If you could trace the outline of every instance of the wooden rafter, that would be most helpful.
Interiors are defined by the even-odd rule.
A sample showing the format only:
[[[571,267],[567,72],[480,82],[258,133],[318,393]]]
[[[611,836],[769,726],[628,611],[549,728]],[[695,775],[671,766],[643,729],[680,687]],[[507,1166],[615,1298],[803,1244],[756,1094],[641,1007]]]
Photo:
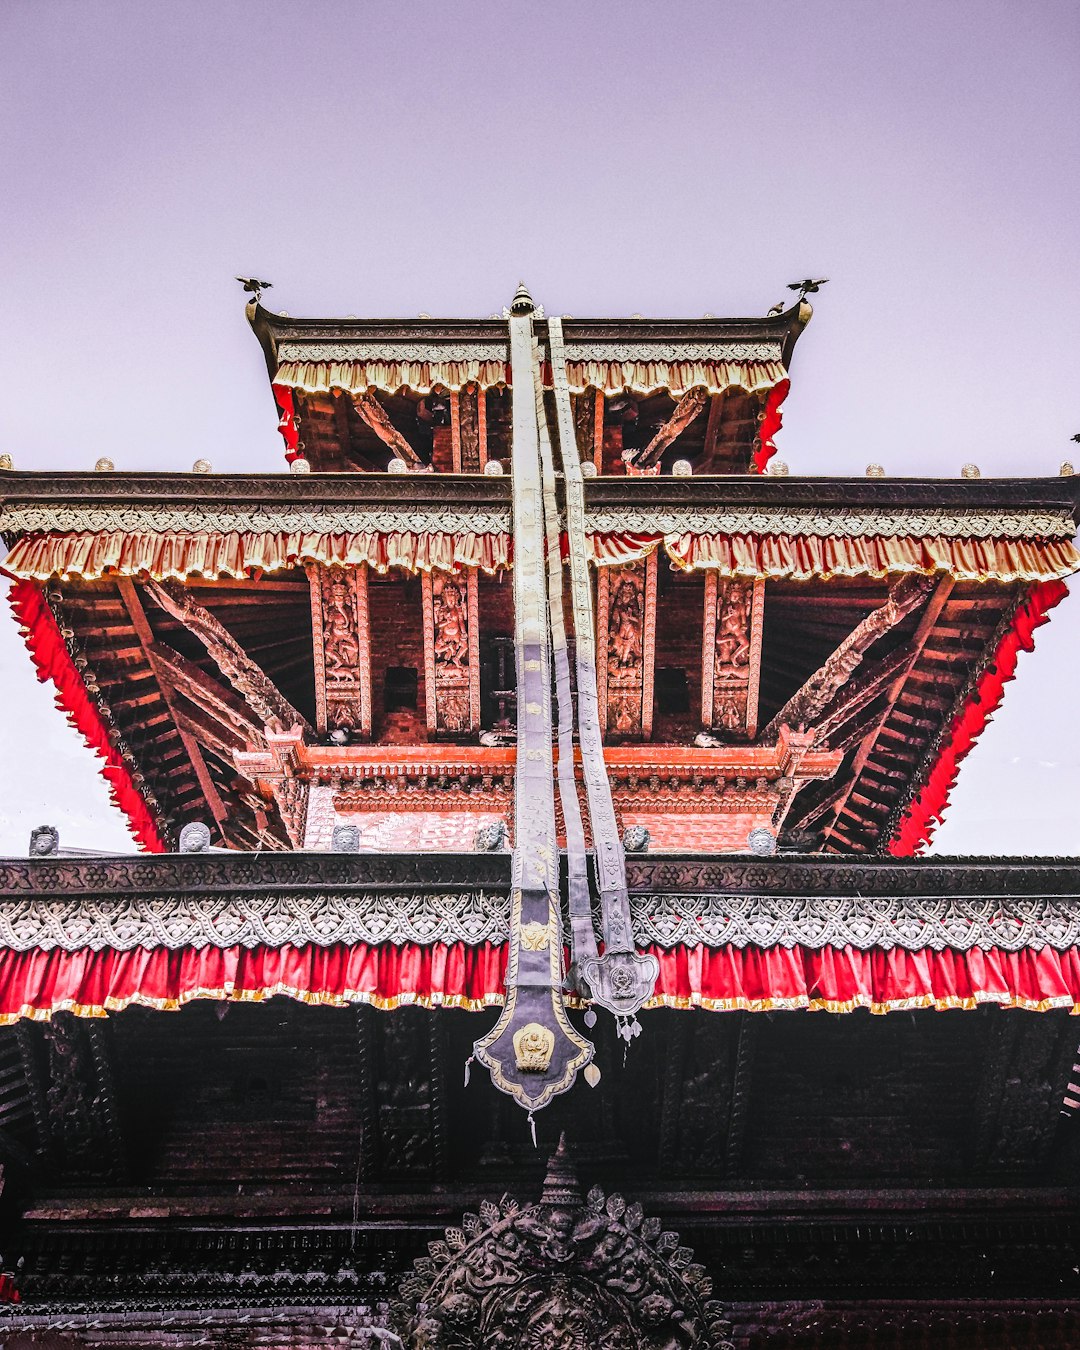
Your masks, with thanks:
[[[354,405],[359,415],[378,438],[392,450],[394,456],[415,467],[423,466],[423,460],[419,453],[391,423],[387,414],[372,392],[367,391],[354,399]]]
[[[845,792],[838,798],[832,823],[824,832],[826,837],[837,835],[839,822],[852,797],[858,780],[876,746],[888,719],[895,709],[912,669],[923,651],[955,584],[952,576],[944,575],[938,582],[923,613],[910,646],[909,658],[890,684],[878,719],[855,756]]]
[[[157,684],[195,774],[207,805],[223,837],[228,812],[208,769],[199,744],[189,728],[182,724],[174,695],[168,681],[160,678]],[[121,577],[117,579],[118,589],[146,657],[152,669],[157,673],[157,665],[154,653],[156,641],[134,584],[129,578]]]

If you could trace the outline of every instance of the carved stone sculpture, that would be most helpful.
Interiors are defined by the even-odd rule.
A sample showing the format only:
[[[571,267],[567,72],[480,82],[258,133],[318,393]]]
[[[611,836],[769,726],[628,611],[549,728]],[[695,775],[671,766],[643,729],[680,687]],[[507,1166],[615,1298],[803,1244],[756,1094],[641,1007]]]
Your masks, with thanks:
[[[637,825],[627,826],[623,833],[623,846],[627,852],[636,853],[647,853],[651,838],[649,830],[643,826]]]
[[[495,852],[505,850],[508,846],[508,830],[507,823],[503,818],[484,826],[477,832],[474,845],[476,850],[482,852]]]
[[[33,829],[30,836],[29,857],[36,857],[57,856],[59,852],[59,832],[55,826],[44,826]]]
[[[210,849],[211,841],[211,833],[206,824],[201,822],[190,822],[181,829],[179,844],[179,852],[184,853],[199,853],[206,852]]]
[[[331,845],[331,851],[341,853],[358,853],[361,835],[359,827],[349,824],[340,824],[333,827]]]

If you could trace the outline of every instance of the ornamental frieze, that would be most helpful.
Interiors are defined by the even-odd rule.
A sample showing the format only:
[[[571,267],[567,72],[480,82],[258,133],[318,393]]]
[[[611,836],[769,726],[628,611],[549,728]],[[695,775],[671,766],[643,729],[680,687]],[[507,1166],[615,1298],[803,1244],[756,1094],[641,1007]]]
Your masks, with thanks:
[[[41,532],[189,533],[195,530],[228,533],[390,534],[397,532],[426,534],[505,533],[510,529],[510,509],[383,510],[369,504],[347,509],[318,505],[231,508],[193,504],[184,508],[44,505],[25,506],[9,503],[0,507],[0,530],[13,535]],[[1071,539],[1076,531],[1068,512],[1022,511],[907,510],[827,511],[794,507],[777,510],[732,507],[705,511],[694,507],[651,509],[629,504],[616,510],[594,509],[587,512],[586,528],[590,534],[650,533],[659,535],[704,534],[874,538],[898,536],[991,539]]]
[[[301,893],[269,885],[257,894],[163,890],[131,896],[88,893],[77,899],[41,898],[0,901],[0,948],[17,951],[88,949],[274,947],[287,945],[504,943],[508,940],[510,904],[506,889],[429,890],[364,890],[305,888]],[[1070,896],[894,897],[672,893],[632,893],[630,903],[634,943],[638,947],[779,947],[929,950],[1061,950],[1080,945],[1080,914]]]

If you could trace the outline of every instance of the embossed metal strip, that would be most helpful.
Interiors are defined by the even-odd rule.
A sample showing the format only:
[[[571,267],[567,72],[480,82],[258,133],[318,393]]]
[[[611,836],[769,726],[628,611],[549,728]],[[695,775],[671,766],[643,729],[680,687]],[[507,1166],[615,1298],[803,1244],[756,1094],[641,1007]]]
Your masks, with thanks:
[[[598,875],[605,956],[583,962],[582,972],[596,1000],[618,1016],[634,1016],[653,991],[659,971],[657,959],[634,954],[624,857],[604,758],[599,714],[593,613],[587,549],[584,493],[567,376],[561,319],[550,318],[548,327],[559,445],[566,494],[568,547],[576,640],[579,736]]]
[[[551,441],[544,402],[544,390],[540,375],[540,352],[534,339],[534,384],[541,460],[550,619],[558,712],[558,785],[564,820],[567,858],[569,913],[572,941],[572,983],[577,984],[583,962],[596,959],[598,952],[593,925],[584,829],[578,796],[574,758],[574,715],[563,599],[563,574],[561,554],[560,525]]]
[[[325,881],[303,890],[271,884],[251,890],[159,887],[136,895],[93,889],[73,895],[0,900],[0,949],[12,952],[207,948],[353,945],[502,944],[510,937],[510,903],[504,887],[444,891],[389,886],[362,890]],[[1010,951],[1080,948],[1080,896],[1073,894],[860,895],[835,893],[827,894],[723,894],[691,889],[632,893],[630,903],[634,941],[640,947],[838,948],[920,951],[991,949]]]
[[[474,1044],[474,1055],[489,1069],[494,1083],[530,1111],[546,1106],[554,1096],[567,1090],[592,1057],[593,1047],[569,1024],[562,996],[563,963],[551,726],[550,650],[549,613],[544,558],[543,508],[531,314],[513,313],[509,320],[513,377],[512,411],[513,419],[512,470],[515,566],[513,570],[518,727],[515,784],[515,834],[512,858],[511,907],[506,1002],[494,1029]]]

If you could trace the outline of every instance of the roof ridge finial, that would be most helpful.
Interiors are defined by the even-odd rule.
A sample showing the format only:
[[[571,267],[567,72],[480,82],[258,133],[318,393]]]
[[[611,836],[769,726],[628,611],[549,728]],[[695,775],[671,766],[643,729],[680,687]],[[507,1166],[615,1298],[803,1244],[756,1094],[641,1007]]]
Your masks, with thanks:
[[[515,315],[524,315],[536,311],[536,305],[523,279],[519,284],[510,306],[510,314]]]
[[[565,1130],[560,1135],[557,1148],[550,1158],[542,1189],[540,1202],[545,1205],[561,1208],[580,1208],[583,1203],[576,1167],[569,1149]]]

